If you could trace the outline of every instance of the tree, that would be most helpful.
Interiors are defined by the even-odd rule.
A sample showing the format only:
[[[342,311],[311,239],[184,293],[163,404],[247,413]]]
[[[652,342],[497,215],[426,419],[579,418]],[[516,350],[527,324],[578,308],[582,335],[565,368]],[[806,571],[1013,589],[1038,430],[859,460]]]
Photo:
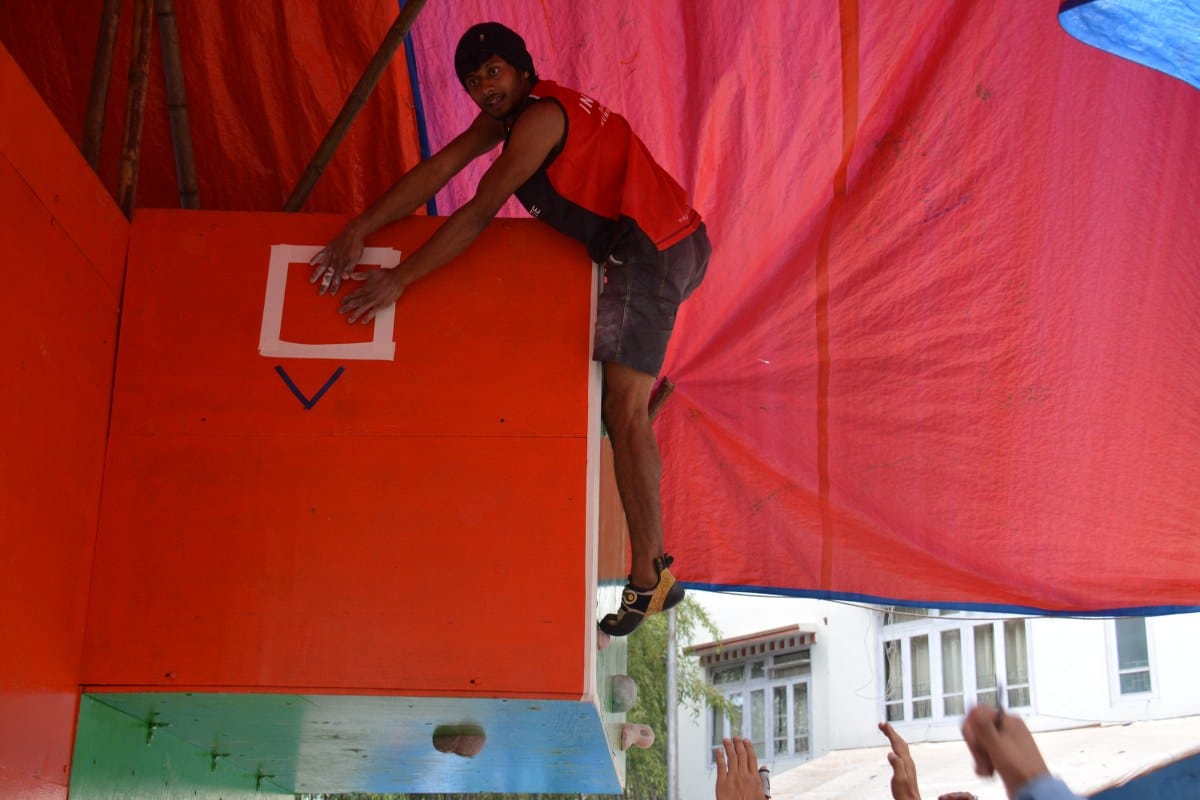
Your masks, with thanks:
[[[666,719],[666,686],[667,614],[649,617],[629,638],[627,672],[638,686],[638,700],[627,716],[629,722],[649,724],[655,732],[655,744],[647,750],[633,748],[627,752],[625,797],[631,800],[662,800],[667,794]],[[682,649],[701,635],[716,640],[720,638],[720,632],[702,607],[689,596],[676,607],[677,667],[677,713],[702,712],[707,704],[727,711],[728,701],[706,681],[702,670],[694,660],[683,656]]]

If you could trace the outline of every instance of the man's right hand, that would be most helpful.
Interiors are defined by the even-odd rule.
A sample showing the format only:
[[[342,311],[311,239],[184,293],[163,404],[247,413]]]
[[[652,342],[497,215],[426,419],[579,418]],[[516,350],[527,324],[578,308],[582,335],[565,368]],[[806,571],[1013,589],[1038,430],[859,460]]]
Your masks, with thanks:
[[[343,281],[351,275],[362,256],[364,249],[364,236],[352,221],[330,243],[315,254],[309,263],[314,266],[310,278],[310,283],[319,283],[319,295],[336,295]]]

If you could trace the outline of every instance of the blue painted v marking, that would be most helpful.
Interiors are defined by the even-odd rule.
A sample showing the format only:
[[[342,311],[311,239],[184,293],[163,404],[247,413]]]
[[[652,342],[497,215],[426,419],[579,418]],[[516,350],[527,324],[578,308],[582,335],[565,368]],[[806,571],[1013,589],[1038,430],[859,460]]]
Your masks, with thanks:
[[[286,385],[300,401],[306,410],[311,410],[332,385],[338,380],[345,370],[344,366],[339,366],[321,388],[309,399],[296,385],[282,367],[277,365],[275,369]]]

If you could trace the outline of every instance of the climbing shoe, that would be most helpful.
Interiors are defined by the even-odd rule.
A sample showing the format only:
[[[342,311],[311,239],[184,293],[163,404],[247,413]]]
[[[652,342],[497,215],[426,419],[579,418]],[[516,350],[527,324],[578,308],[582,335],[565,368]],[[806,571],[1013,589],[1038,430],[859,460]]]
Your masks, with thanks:
[[[685,592],[668,569],[673,560],[672,556],[665,555],[655,559],[655,568],[658,574],[658,584],[651,589],[641,590],[634,588],[630,582],[625,587],[622,593],[622,601],[618,612],[614,614],[607,614],[599,623],[600,630],[612,636],[626,636],[633,632],[646,617],[674,607],[684,598]]]

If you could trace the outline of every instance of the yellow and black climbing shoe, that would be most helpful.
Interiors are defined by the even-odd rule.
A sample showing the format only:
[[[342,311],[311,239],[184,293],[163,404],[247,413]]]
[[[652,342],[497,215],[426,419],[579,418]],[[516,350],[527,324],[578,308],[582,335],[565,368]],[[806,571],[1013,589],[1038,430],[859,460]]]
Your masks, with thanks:
[[[679,603],[685,595],[685,590],[678,584],[668,568],[674,560],[669,554],[655,559],[655,567],[658,574],[658,584],[651,589],[641,590],[634,588],[630,582],[623,589],[621,606],[616,614],[606,614],[599,624],[600,630],[612,636],[626,636],[633,632],[645,618],[673,607]]]

